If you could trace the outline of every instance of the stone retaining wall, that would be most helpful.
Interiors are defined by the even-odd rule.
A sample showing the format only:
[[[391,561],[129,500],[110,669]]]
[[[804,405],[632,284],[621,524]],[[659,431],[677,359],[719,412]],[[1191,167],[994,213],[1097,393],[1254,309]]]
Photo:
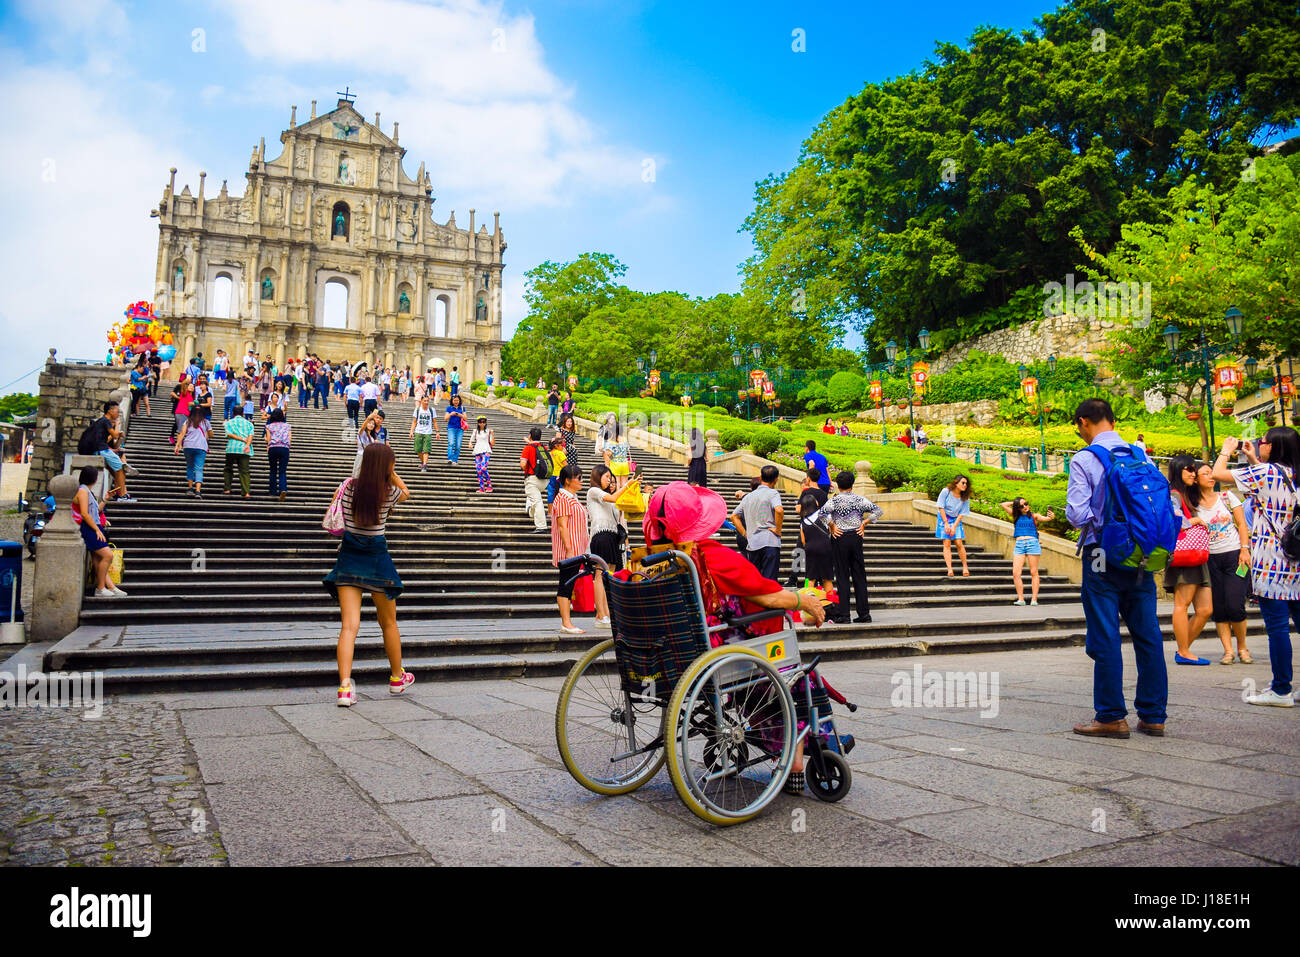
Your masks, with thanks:
[[[1053,353],[1058,359],[1070,357],[1079,358],[1091,364],[1099,364],[1102,360],[1101,352],[1110,345],[1107,335],[1116,325],[1114,320],[1066,314],[1049,318],[1045,317],[1016,326],[1002,329],[968,340],[946,352],[933,363],[931,372],[936,375],[947,371],[964,359],[974,350],[1003,357],[1013,365],[1026,364],[1044,360]],[[1102,370],[1103,381],[1110,380]]]
[[[75,453],[77,443],[86,426],[101,414],[102,405],[117,389],[125,393],[129,405],[129,371],[120,367],[58,363],[55,359],[55,350],[51,349],[46,365],[39,377],[39,397],[35,429],[34,448],[24,496],[31,502],[47,494],[49,480],[62,472],[65,452]]]

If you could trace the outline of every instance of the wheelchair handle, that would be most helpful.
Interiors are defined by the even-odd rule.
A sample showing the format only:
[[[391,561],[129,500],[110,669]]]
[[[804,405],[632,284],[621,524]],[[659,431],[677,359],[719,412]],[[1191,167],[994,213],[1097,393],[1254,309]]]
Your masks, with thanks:
[[[653,554],[646,557],[641,560],[642,566],[650,566],[658,564],[673,558],[679,553],[670,550]]]
[[[579,564],[584,568],[593,572],[598,569],[605,572],[609,571],[607,563],[597,555],[590,553],[584,554],[561,560],[556,567],[563,569],[569,569]]]

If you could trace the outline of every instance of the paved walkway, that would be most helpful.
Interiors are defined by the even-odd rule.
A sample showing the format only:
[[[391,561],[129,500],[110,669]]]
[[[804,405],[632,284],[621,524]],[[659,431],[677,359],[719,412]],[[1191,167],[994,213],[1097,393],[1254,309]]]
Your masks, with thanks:
[[[853,716],[836,709],[842,728],[856,735],[853,791],[838,805],[781,795],[756,821],[723,830],[696,820],[678,800],[664,771],[635,795],[604,799],[578,788],[559,764],[552,728],[558,678],[415,684],[404,698],[390,698],[382,685],[361,685],[364,700],[349,712],[335,707],[332,688],[114,697],[97,723],[63,711],[0,711],[0,863],[369,864],[929,864],[1300,865],[1300,710],[1254,708],[1241,703],[1242,682],[1268,680],[1263,647],[1254,666],[1172,668],[1169,737],[1094,742],[1069,733],[1070,724],[1090,716],[1090,663],[1077,647],[1023,652],[830,663],[826,674],[861,707]],[[996,674],[997,708],[910,707],[910,700],[890,700],[897,678],[916,669]]]

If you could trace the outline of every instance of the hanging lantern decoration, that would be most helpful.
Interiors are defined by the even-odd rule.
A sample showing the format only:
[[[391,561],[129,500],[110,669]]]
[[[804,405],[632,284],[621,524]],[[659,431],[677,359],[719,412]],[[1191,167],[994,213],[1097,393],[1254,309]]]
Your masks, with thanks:
[[[1233,413],[1238,394],[1238,390],[1244,382],[1244,376],[1242,371],[1233,360],[1222,359],[1214,366],[1213,381],[1218,390],[1220,399],[1219,410],[1222,415],[1227,416]]]
[[[1030,376],[1022,380],[1022,387],[1024,395],[1027,401],[1032,401],[1038,393],[1038,378]]]
[[[647,383],[649,392],[653,395],[657,392],[661,379],[661,375],[658,369],[652,369],[649,373]]]
[[[680,400],[681,405],[688,408],[692,402],[692,396],[690,392],[686,392],[681,395]]]
[[[873,403],[879,404],[882,397],[882,384],[880,380],[873,380],[870,385],[870,397]]]
[[[762,398],[763,402],[770,405],[776,400],[774,384],[769,380],[764,380],[762,388]]]
[[[737,395],[738,399],[744,399],[748,397],[748,390],[744,389],[737,390]]]
[[[928,386],[928,382],[930,374],[930,367],[928,363],[922,362],[918,362],[913,365],[911,375],[913,386],[913,391],[917,397],[924,395]]]
[[[578,389],[578,376],[570,374],[567,379],[567,384],[568,390],[572,391]]]
[[[1289,398],[1295,395],[1295,390],[1292,375],[1285,375],[1275,382],[1272,388],[1272,393],[1274,397]]]

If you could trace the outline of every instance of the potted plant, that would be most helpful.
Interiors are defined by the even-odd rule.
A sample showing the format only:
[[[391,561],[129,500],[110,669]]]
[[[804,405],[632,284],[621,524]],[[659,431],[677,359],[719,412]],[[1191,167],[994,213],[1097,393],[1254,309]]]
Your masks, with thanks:
[[[1186,418],[1190,421],[1199,421],[1202,416],[1201,412],[1198,410],[1193,410],[1186,413]]]

